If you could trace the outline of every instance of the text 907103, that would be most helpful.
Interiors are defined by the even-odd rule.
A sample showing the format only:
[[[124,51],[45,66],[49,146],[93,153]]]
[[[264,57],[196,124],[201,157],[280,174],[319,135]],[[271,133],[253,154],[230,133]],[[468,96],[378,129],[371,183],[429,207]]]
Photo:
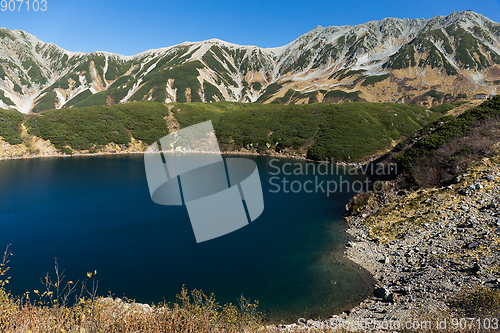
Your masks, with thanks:
[[[0,7],[1,11],[31,11],[47,11],[47,0],[0,0]]]

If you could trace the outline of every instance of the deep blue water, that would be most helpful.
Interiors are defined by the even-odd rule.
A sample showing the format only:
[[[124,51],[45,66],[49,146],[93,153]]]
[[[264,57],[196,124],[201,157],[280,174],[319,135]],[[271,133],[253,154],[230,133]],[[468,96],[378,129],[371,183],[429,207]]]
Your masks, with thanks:
[[[325,193],[270,193],[277,188],[269,183],[270,172],[277,170],[269,165],[270,157],[251,157],[258,165],[264,193],[265,208],[263,214],[248,226],[222,237],[202,243],[196,243],[185,206],[157,206],[150,199],[141,155],[119,156],[52,158],[0,161],[0,248],[10,243],[12,252],[9,275],[13,278],[9,287],[14,295],[43,288],[40,280],[48,273],[52,275],[55,256],[69,281],[86,280],[86,272],[98,270],[99,294],[107,295],[109,291],[118,297],[124,296],[143,302],[174,301],[183,284],[189,289],[201,289],[206,293],[214,293],[218,301],[235,303],[240,295],[261,301],[259,308],[270,318],[295,321],[299,318],[327,317],[349,304],[361,300],[369,291],[365,272],[339,259],[339,249],[345,237],[342,213],[352,193],[338,193],[328,198]],[[287,176],[287,180],[315,179],[310,176]],[[282,158],[275,165],[286,163],[306,163]],[[320,179],[339,179],[335,174]]]

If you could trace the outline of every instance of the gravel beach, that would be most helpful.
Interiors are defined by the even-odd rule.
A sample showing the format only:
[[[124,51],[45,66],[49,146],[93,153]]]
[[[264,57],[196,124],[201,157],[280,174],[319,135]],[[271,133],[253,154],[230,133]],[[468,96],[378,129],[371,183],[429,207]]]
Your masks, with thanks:
[[[332,317],[332,321],[356,323],[379,323],[381,328],[389,322],[399,321],[399,325],[418,325],[419,320],[431,320],[457,315],[447,305],[447,300],[460,290],[477,286],[496,287],[499,283],[500,204],[498,200],[500,174],[498,164],[492,165],[489,160],[468,173],[456,177],[455,184],[441,188],[425,189],[414,191],[399,189],[396,181],[389,182],[387,191],[372,195],[368,205],[357,215],[346,217],[350,239],[346,245],[345,256],[370,272],[378,282],[373,295],[354,308],[340,315]],[[366,330],[377,331],[373,325]]]

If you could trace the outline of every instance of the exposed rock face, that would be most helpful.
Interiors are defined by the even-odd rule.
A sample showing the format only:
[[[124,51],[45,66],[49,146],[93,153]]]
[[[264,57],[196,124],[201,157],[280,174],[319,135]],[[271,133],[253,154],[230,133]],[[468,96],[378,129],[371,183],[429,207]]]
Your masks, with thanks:
[[[27,158],[38,157],[57,156],[62,155],[50,142],[41,138],[33,136],[28,134],[26,128],[21,124],[22,130],[21,136],[23,141],[21,144],[13,145],[6,142],[0,137],[0,159],[15,158]]]

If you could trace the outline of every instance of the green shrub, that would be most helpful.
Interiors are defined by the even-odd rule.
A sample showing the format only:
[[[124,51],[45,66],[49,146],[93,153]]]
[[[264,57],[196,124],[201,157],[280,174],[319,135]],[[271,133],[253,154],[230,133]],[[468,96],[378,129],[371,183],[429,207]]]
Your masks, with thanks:
[[[440,99],[443,96],[440,93],[435,90],[430,90],[423,95],[424,96],[429,96],[431,97]]]
[[[73,154],[73,150],[70,148],[64,147],[60,150],[63,151],[61,152],[67,155],[71,155]]]
[[[46,93],[33,108],[32,111],[36,113],[40,112],[44,110],[54,109],[56,104],[57,98],[57,96],[55,91],[51,91],[47,93]]]
[[[86,89],[68,101],[65,105],[65,107],[70,107],[80,102],[93,95],[91,91],[88,89]]]
[[[212,121],[222,148],[228,150],[238,150],[242,148],[256,147],[260,152],[266,150],[266,144],[273,147],[278,151],[288,149],[305,152],[309,158],[317,160],[334,159],[339,160],[360,159],[384,149],[394,140],[408,135],[441,115],[432,113],[428,115],[426,109],[420,106],[400,104],[362,103],[327,104],[323,103],[298,105],[220,102],[207,104],[199,103],[175,104],[173,111],[182,128],[207,120]]]
[[[443,114],[454,108],[463,104],[467,103],[467,101],[458,101],[456,102],[449,103],[443,104],[439,104],[432,107],[429,109],[433,112],[435,112]]]
[[[485,101],[479,107],[470,109],[455,118],[450,116],[445,117],[425,128],[424,128],[414,135],[421,138],[409,150],[397,156],[395,160],[400,164],[403,169],[408,169],[412,163],[425,154],[435,150],[441,145],[449,142],[455,137],[462,135],[476,124],[482,121],[493,117],[500,114],[500,96],[496,96],[491,100]],[[431,127],[435,130],[430,131]]]
[[[262,84],[259,82],[252,82],[252,88],[257,91],[261,89],[262,89]]]
[[[119,104],[112,106],[98,106],[83,108],[44,111],[37,117],[31,117],[26,123],[29,133],[50,141],[56,148],[61,149],[68,146],[74,149],[86,150],[94,147],[103,146],[113,142],[117,144],[128,144],[131,140],[130,136],[149,144],[168,134],[168,129],[164,118],[168,113],[167,107],[160,103],[148,102],[137,102],[135,103]]]
[[[73,106],[77,108],[85,107],[102,105],[106,105],[108,93],[107,91],[104,91],[93,94],[91,92],[90,96],[87,92],[86,94],[81,96],[82,99],[85,96],[88,96],[85,98],[80,100],[79,102],[72,103]],[[83,92],[76,96],[75,97],[75,98],[79,96],[81,94],[87,91],[89,92],[91,91],[87,89],[87,90]],[[69,101],[73,102],[73,99]]]
[[[366,79],[362,84],[362,86],[366,86],[370,85],[374,86],[376,82],[381,82],[385,80],[390,76],[389,74],[385,74],[385,75],[374,76],[370,76],[366,78]]]
[[[0,100],[1,100],[6,104],[11,106],[16,104],[11,100],[11,99],[6,96],[5,97],[5,92],[2,90],[0,90]]]
[[[219,100],[219,101],[223,100],[223,97],[221,92],[215,86],[210,83],[206,81],[203,82],[204,91],[204,95],[207,102],[216,102],[215,95]]]
[[[23,116],[20,112],[12,110],[6,110],[0,109],[0,135],[4,140],[10,144],[14,145],[22,143],[21,134],[21,124],[23,120]]]
[[[262,94],[257,101],[258,102],[262,102],[268,99],[282,88],[283,84],[279,84],[275,82],[268,85]]]
[[[356,160],[384,150],[390,145],[393,140],[409,135],[424,125],[434,116],[428,117],[423,108],[401,104],[356,102],[332,105],[328,108],[324,118],[321,122],[315,143],[308,152],[307,156],[312,159],[321,160],[331,159],[336,160]]]

